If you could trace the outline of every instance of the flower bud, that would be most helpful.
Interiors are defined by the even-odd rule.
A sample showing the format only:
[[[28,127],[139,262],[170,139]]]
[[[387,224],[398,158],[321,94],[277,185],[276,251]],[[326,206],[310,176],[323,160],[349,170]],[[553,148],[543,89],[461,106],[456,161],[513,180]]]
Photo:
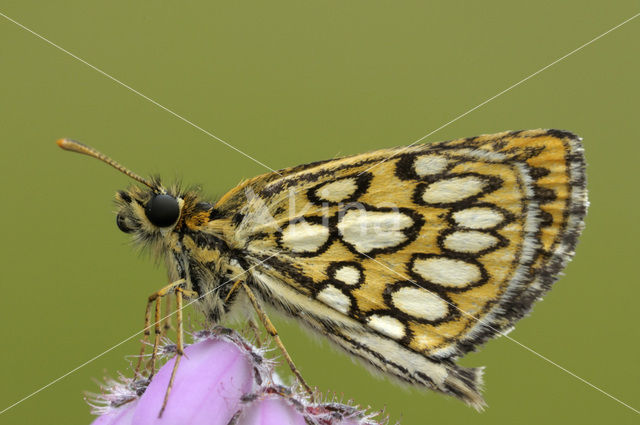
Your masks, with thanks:
[[[119,380],[108,380],[102,388],[104,393],[92,397],[89,403],[93,408],[93,413],[100,415],[92,425],[150,425],[154,424],[199,425],[305,425],[309,424],[342,425],[379,425],[387,422],[373,420],[379,413],[367,414],[355,405],[327,402],[311,402],[306,394],[300,391],[297,386],[291,387],[280,385],[280,380],[274,370],[274,362],[264,357],[265,350],[254,346],[236,332],[222,327],[216,327],[209,331],[198,332],[194,336],[194,344],[185,347],[185,354],[181,361],[162,417],[158,418],[163,402],[175,361],[175,356],[164,364],[150,382],[145,379],[134,380],[120,376]],[[175,345],[168,344],[160,348],[159,352],[166,356],[175,352]]]

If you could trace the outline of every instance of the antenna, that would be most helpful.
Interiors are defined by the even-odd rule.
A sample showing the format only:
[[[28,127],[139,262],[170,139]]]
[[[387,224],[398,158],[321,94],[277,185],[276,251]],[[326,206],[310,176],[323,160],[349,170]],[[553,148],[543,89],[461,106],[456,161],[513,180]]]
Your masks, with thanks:
[[[109,157],[96,150],[93,148],[76,141],[69,139],[57,139],[57,145],[62,149],[86,155],[93,157],[111,166],[130,177],[154,190],[156,189],[152,183],[129,170]]]

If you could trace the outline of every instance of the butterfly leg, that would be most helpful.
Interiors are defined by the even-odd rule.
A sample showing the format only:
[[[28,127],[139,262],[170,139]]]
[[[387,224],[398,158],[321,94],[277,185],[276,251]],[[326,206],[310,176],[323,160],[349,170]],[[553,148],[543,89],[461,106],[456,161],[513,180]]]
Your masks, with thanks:
[[[255,321],[251,317],[248,321],[249,329],[253,333],[257,347],[261,347],[260,333],[259,329]],[[226,296],[224,300],[225,304],[229,300],[231,296],[237,289],[243,281],[242,279],[238,279],[233,285]]]
[[[225,304],[230,299],[231,295],[235,292],[242,282],[242,280],[240,279],[235,282],[229,291],[224,300]]]
[[[163,319],[162,332],[162,337],[167,336],[167,335],[172,328],[173,330],[172,322],[170,317],[171,311],[171,296],[166,296],[168,297],[164,297],[165,305],[164,309],[165,315]]]
[[[177,331],[177,344],[175,361],[169,383],[166,390],[162,406],[157,417],[161,417],[167,404],[168,400],[178,368],[181,359],[184,354],[183,327],[183,316],[182,312],[183,306],[183,295],[185,292],[182,288],[178,287],[175,289],[176,301]]]
[[[156,302],[155,311],[155,321],[154,325],[155,336],[152,357],[150,361],[151,370],[149,379],[154,375],[157,355],[157,351],[162,331],[161,330],[161,312],[159,299],[169,294],[171,290],[177,287],[185,282],[184,279],[180,279],[175,281],[155,292],[148,297],[145,315],[145,320],[144,331],[141,350],[134,376],[138,376],[140,370],[145,349],[150,337],[151,321],[151,308],[153,303]]]
[[[283,355],[291,370],[296,377],[298,381],[305,389],[313,402],[313,391],[303,378],[283,344],[276,329],[263,309],[254,293],[244,281],[241,284],[247,294],[263,325],[267,331],[272,337],[283,354]]]
[[[142,365],[142,361],[145,351],[150,335],[150,329],[151,327],[150,322],[151,310],[152,302],[147,302],[145,314],[145,321],[143,331],[143,340],[142,340],[140,353],[138,357],[138,361],[135,369],[134,376],[137,377],[140,371],[141,365]]]
[[[249,327],[254,336],[255,340],[255,344],[258,348],[262,346],[262,344],[260,336],[260,331],[257,324],[253,319],[254,318],[249,318],[248,323]]]

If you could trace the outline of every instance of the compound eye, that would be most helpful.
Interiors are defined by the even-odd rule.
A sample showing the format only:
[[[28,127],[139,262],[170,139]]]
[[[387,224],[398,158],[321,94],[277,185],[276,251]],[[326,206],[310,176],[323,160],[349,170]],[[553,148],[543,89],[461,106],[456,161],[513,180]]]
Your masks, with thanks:
[[[180,214],[180,208],[177,199],[169,195],[163,194],[155,195],[147,204],[145,208],[145,214],[152,224],[159,227],[168,227],[176,222]]]
[[[121,231],[125,233],[130,233],[134,230],[130,228],[126,225],[124,217],[119,214],[117,214],[116,218],[116,222],[118,227]]]

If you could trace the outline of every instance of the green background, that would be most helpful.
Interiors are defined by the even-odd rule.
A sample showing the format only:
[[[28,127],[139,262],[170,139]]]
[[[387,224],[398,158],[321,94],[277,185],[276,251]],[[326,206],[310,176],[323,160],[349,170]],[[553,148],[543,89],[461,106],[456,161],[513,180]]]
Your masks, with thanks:
[[[638,1],[453,2],[449,1],[167,1],[1,1],[0,11],[275,169],[342,155],[409,144],[640,11]],[[153,173],[203,185],[205,193],[216,198],[242,180],[267,170],[0,16],[0,129],[2,260],[0,395],[1,410],[141,329],[145,297],[165,283],[165,274],[149,258],[137,255],[114,224],[113,192],[130,184],[130,179],[95,161],[60,151],[53,142],[60,137],[71,137],[93,145],[144,176]],[[640,17],[427,138],[432,141],[499,131],[542,127],[568,129],[585,138],[591,206],[576,257],[556,286],[510,336],[634,407],[640,408],[638,352],[638,209]],[[375,376],[289,321],[275,320],[285,342],[308,382],[388,413],[403,424],[472,424],[637,423],[637,414],[504,337],[462,360],[466,366],[486,365],[486,411],[480,414],[451,398],[399,387]],[[84,424],[92,420],[82,394],[97,388],[92,379],[126,369],[125,355],[138,352],[136,337],[0,416],[1,424]]]

